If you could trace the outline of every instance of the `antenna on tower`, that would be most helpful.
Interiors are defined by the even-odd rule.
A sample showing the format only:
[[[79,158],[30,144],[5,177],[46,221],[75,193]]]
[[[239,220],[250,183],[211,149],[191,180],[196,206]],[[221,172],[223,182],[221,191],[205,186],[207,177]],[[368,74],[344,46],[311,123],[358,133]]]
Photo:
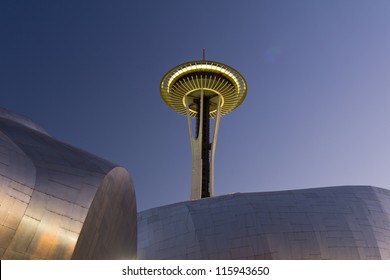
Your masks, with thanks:
[[[206,53],[206,50],[207,49],[203,48],[203,61],[207,59],[205,57]]]

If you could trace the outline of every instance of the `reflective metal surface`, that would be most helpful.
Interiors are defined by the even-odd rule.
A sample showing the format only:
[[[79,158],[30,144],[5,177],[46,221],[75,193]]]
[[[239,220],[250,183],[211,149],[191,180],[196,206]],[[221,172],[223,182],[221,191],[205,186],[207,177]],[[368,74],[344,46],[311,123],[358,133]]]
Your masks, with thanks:
[[[173,204],[147,210],[138,214],[139,243],[138,248],[139,259],[390,259],[390,190],[366,186],[343,186],[337,187],[258,193],[239,193]]]
[[[127,171],[110,162],[56,140],[29,119],[0,108],[0,258],[5,259],[127,259],[136,257],[136,204],[133,184]]]

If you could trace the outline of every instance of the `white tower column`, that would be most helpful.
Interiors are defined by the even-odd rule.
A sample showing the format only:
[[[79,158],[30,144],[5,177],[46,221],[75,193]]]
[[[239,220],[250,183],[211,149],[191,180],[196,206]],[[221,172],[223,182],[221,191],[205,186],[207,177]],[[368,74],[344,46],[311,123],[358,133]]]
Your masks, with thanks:
[[[214,163],[216,146],[218,133],[219,126],[221,113],[221,96],[218,96],[217,113],[215,117],[214,129],[213,136],[211,144],[210,166],[210,197],[214,197]]]

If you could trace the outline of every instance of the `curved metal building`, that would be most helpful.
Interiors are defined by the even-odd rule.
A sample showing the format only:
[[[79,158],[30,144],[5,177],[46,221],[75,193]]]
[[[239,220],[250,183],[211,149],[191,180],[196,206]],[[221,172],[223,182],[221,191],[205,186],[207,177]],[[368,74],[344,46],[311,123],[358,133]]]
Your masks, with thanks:
[[[147,210],[138,214],[139,243],[138,254],[140,259],[335,259],[390,259],[390,190],[367,186],[343,186],[311,189],[256,193],[239,193],[198,200],[183,202]]]
[[[0,108],[0,259],[136,259],[137,239],[136,204],[134,187],[130,176],[124,168],[57,140],[27,118]]]

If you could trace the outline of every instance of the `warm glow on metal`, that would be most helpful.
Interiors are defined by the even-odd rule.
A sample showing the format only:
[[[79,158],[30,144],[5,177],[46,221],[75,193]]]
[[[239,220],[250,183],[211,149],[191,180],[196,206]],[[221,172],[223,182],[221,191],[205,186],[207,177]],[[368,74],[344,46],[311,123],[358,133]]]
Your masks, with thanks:
[[[240,91],[240,84],[236,76],[231,73],[224,68],[220,66],[204,64],[196,64],[198,65],[193,65],[185,66],[181,69],[172,75],[169,80],[167,86],[169,88],[174,80],[179,76],[183,75],[187,73],[193,72],[197,70],[209,70],[213,72],[219,72],[223,73],[227,75],[234,81],[238,91]]]
[[[239,72],[232,68],[222,63],[202,60],[189,62],[180,65],[170,70],[163,78],[161,82],[160,89],[161,95],[164,101],[173,109],[181,114],[186,115],[186,96],[192,96],[192,102],[202,90],[208,94],[221,97],[221,115],[225,115],[232,111],[242,103],[246,96],[247,88],[245,80]],[[217,111],[215,107],[210,110],[210,116],[215,117]],[[190,108],[190,113],[192,117],[196,116],[197,112],[194,108]]]
[[[207,90],[212,91],[216,93],[221,99],[221,107],[223,107],[224,103],[224,97],[220,94],[217,92],[210,89]],[[186,108],[186,96],[192,93],[194,91],[190,91],[192,92],[188,92],[184,97],[183,95],[183,100],[182,100],[184,108],[185,106]],[[189,109],[192,114],[196,115],[198,113],[195,110],[191,109]],[[215,116],[214,115],[217,109],[213,110],[210,113],[211,116]]]

